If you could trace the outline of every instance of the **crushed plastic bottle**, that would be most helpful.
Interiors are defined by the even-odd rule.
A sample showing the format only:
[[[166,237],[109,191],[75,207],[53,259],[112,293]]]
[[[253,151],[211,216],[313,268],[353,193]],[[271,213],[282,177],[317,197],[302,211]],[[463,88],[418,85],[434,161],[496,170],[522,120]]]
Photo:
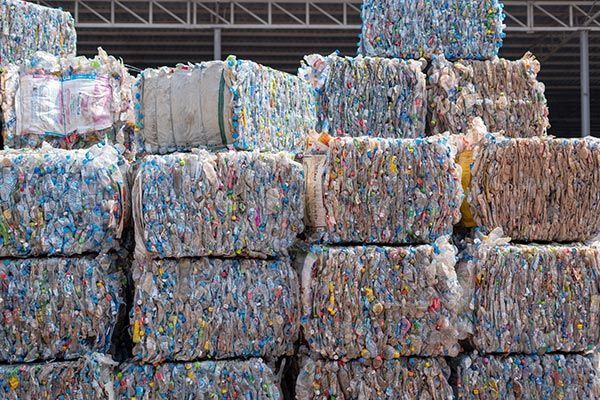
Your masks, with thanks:
[[[427,400],[431,399],[446,400],[453,400],[453,395],[452,389],[447,380],[450,374],[450,370],[443,358],[402,358],[394,360],[383,360],[368,362],[354,361],[346,363],[308,358],[303,359],[302,368],[298,377],[296,387],[296,400],[326,399],[347,400],[359,399],[364,400]]]
[[[460,207],[463,197],[460,168],[454,161],[456,151],[448,136],[441,135],[420,139],[347,138],[333,138],[322,134],[309,145],[312,153],[326,153],[306,156],[304,162],[307,186],[306,193],[307,199],[306,222],[311,240],[334,244],[399,244],[432,243],[438,238],[452,233],[453,225],[460,221]]]
[[[298,75],[308,81],[317,90],[318,112],[319,121],[316,129],[320,132],[324,131],[334,136],[367,136],[397,138],[412,138],[425,136],[425,126],[427,109],[426,88],[426,79],[423,70],[426,63],[419,61],[365,57],[359,56],[355,58],[341,57],[334,53],[326,57],[316,54],[304,57],[303,67],[299,69]]]
[[[37,51],[44,51],[57,56],[74,56],[76,52],[76,43],[77,39],[74,20],[70,13],[57,9],[45,7],[30,2],[15,0],[0,0],[0,65],[6,65],[10,63],[18,63],[27,59]]]
[[[362,10],[362,31],[360,36],[359,53],[366,56],[395,57],[406,59],[431,58],[436,54],[442,54],[449,59],[488,59],[496,56],[504,38],[504,19],[503,6],[499,0],[430,0],[426,1],[404,0],[364,0]]]
[[[49,360],[56,358],[68,360],[80,357],[91,351],[104,353],[109,350],[112,335],[120,308],[123,304],[124,289],[122,272],[114,256],[99,256],[95,257],[8,259],[0,260],[0,310],[3,320],[0,330],[0,362],[25,362]]]
[[[523,137],[544,136],[549,127],[548,110],[544,84],[537,81],[537,75],[540,69],[540,64],[531,53],[526,53],[521,59],[514,61],[495,58],[489,61],[457,61],[453,63],[448,61],[442,56],[434,57],[431,67],[428,71],[428,103],[429,107],[428,122],[432,134],[448,132],[455,134],[465,133],[472,118],[481,117],[491,132],[503,131],[504,135],[512,137]]]
[[[560,354],[538,355],[481,356],[475,353],[462,359],[457,369],[458,381],[456,389],[457,399],[562,399],[566,400],[595,399],[600,398],[600,373],[594,367],[590,359],[581,355],[574,354],[564,355]]]
[[[151,153],[164,153],[188,150],[199,147],[216,148],[228,147],[243,150],[288,151],[300,154],[307,132],[316,126],[315,92],[307,82],[293,75],[278,71],[250,61],[240,60],[231,55],[226,61],[215,61],[196,64],[181,64],[174,68],[147,69],[140,74],[134,86],[135,111],[140,151]]]
[[[0,257],[29,257],[45,255],[73,255],[91,252],[105,252],[119,247],[119,241],[129,214],[129,192],[126,179],[128,165],[116,149],[108,145],[98,144],[88,149],[71,151],[52,148],[46,145],[36,150],[0,150]]]
[[[281,400],[282,396],[274,375],[270,368],[261,359],[251,359],[247,361],[209,361],[177,364],[169,363],[156,366],[149,365],[121,364],[115,380],[114,390],[117,399],[153,400],[158,399],[180,400],[199,399],[241,399],[264,400]]]
[[[48,53],[38,52],[21,65],[12,64],[6,67],[0,75],[0,101],[4,121],[3,132],[4,143],[7,148],[23,148],[40,147],[43,142],[48,142],[54,147],[68,149],[84,148],[105,140],[117,145],[125,146],[132,152],[132,143],[126,141],[122,130],[126,123],[133,123],[133,113],[131,107],[131,86],[133,78],[128,73],[122,62],[99,48],[99,54],[92,59],[81,56],[57,57]]]
[[[164,361],[190,361],[207,358],[260,357],[271,359],[294,353],[294,344],[298,337],[299,327],[299,286],[296,272],[291,268],[289,259],[273,260],[190,258],[175,260],[151,260],[135,261],[133,271],[133,279],[135,286],[134,304],[130,320],[133,340],[136,344],[133,353],[136,360],[147,363],[154,363]]]
[[[228,152],[213,154],[202,149],[190,153],[180,153],[162,156],[148,156],[143,159],[135,181],[133,192],[136,250],[138,257],[161,257],[240,256],[261,257],[285,255],[297,236],[304,228],[302,219],[304,211],[304,175],[302,166],[285,153],[273,154],[254,152]]]

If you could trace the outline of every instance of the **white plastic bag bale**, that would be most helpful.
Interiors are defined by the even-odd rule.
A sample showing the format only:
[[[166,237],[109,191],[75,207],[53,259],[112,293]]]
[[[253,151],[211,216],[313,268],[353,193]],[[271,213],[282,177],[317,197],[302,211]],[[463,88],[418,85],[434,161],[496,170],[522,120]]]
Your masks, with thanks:
[[[116,399],[152,400],[159,399],[181,400],[222,398],[268,400],[282,400],[281,390],[275,382],[275,377],[271,369],[260,359],[251,359],[246,361],[208,361],[189,363],[168,363],[157,366],[127,363],[120,366],[114,384]]]
[[[109,356],[93,353],[74,361],[67,361],[43,363],[4,365],[0,365],[0,394],[4,400],[21,400],[28,399],[51,400],[110,400],[115,399],[113,386],[115,363]]]
[[[144,158],[134,183],[134,214],[136,241],[136,252],[139,257],[161,257],[238,256],[264,257],[285,254],[304,227],[302,219],[304,211],[304,175],[302,166],[284,153],[272,154],[232,151],[214,154],[202,150],[191,153],[180,153],[162,156],[148,156]]]
[[[448,132],[455,134],[466,133],[471,118],[481,117],[489,130],[493,132],[503,131],[507,137],[525,137],[544,136],[549,127],[548,110],[544,84],[536,80],[541,65],[531,53],[526,53],[521,59],[514,61],[496,58],[488,61],[464,60],[453,62],[447,61],[443,56],[435,57],[428,72],[427,100],[429,105],[428,121],[432,134]]]
[[[111,56],[99,47],[99,54],[91,59],[81,56],[57,57],[48,53],[38,52],[21,65],[12,64],[6,67],[0,75],[0,101],[3,120],[3,137],[6,148],[23,148],[40,147],[43,142],[49,142],[53,147],[68,149],[85,148],[105,140],[113,144],[124,146],[133,151],[130,138],[125,138],[122,129],[126,123],[133,123],[133,113],[131,107],[131,89],[132,79],[121,61]]]
[[[404,0],[364,0],[362,8],[362,31],[360,36],[359,53],[365,56],[394,57],[405,59],[410,58],[417,59],[423,57],[430,59],[436,54],[443,54],[449,59],[488,59],[497,55],[504,37],[503,6],[499,0],[483,0],[475,2],[468,0],[440,0],[426,1]]]
[[[76,52],[76,33],[74,20],[70,13],[57,9],[45,7],[31,2],[12,0],[0,0],[0,65],[23,62],[39,50],[58,56],[74,56]]]
[[[468,201],[476,224],[489,230],[500,226],[506,235],[517,241],[541,241],[574,242],[584,241],[596,235],[600,230],[600,181],[600,140],[595,138],[575,139],[558,139],[547,137],[540,138],[514,139],[488,134],[475,146],[474,159],[471,168],[471,179]]]
[[[560,354],[536,355],[480,356],[476,353],[462,359],[457,370],[458,381],[456,389],[457,399],[563,399],[567,400],[596,399],[600,398],[600,372],[595,369],[590,359],[581,355],[574,354],[564,355]]]
[[[366,136],[400,138],[412,138],[424,136],[427,108],[425,75],[422,71],[425,63],[420,61],[365,57],[359,56],[355,58],[341,57],[334,53],[326,57],[316,54],[304,57],[303,67],[299,69],[299,75],[311,83],[317,90],[318,112],[317,131],[325,131],[334,136]]]
[[[573,352],[588,351],[600,346],[600,256],[599,247],[579,244],[559,245],[529,245],[498,243],[496,235],[477,239],[461,254],[457,272],[463,278],[472,298],[474,313],[474,334],[472,339],[475,349],[484,353],[520,353]]]
[[[432,243],[438,238],[452,233],[453,225],[460,220],[460,207],[463,197],[460,167],[454,162],[455,150],[447,136],[440,135],[423,139],[341,138],[325,137],[321,135],[317,144],[325,149],[326,154],[311,155],[304,158],[307,189],[306,222],[311,239],[334,244],[393,244]]]
[[[140,74],[134,86],[136,120],[140,150],[147,153],[166,153],[200,147],[216,148],[231,147],[240,150],[288,151],[298,153],[302,151],[305,135],[316,126],[315,91],[307,82],[293,75],[278,71],[250,61],[238,60],[231,55],[225,62],[214,61],[197,64],[179,65],[174,68],[147,69]]]
[[[448,242],[447,238],[442,238],[432,245],[401,247],[377,247],[373,246],[347,247],[324,247],[314,246],[305,259],[302,275],[303,332],[311,350],[326,358],[345,361],[360,358],[394,359],[403,356],[456,356],[461,348],[458,341],[466,337],[469,326],[463,318],[462,288],[459,284],[455,270],[456,248]]]
[[[450,374],[450,370],[443,358],[404,358],[382,361],[377,364],[354,361],[346,363],[307,358],[303,359],[303,364],[296,385],[296,400],[325,399],[348,400],[356,399],[367,400],[449,400],[454,399],[452,389],[447,380]]]
[[[106,353],[109,349],[119,310],[124,303],[124,276],[114,256],[100,256],[96,257],[5,259],[0,260],[0,314],[4,320],[0,328],[0,362],[26,362],[48,360],[56,358],[69,360],[82,356],[91,351]]]
[[[69,151],[46,147],[35,150],[10,150],[0,151],[0,257],[28,257],[46,255],[73,255],[91,252],[103,252],[117,248],[129,213],[129,193],[126,177],[128,166],[124,159],[114,147],[98,144],[88,149]]]
[[[299,330],[299,286],[296,272],[291,268],[289,259],[270,260],[200,258],[173,260],[144,260],[134,262],[133,279],[135,287],[134,304],[130,319],[133,340],[136,344],[133,351],[135,360],[148,363],[154,363],[166,360],[175,361],[191,361],[204,358],[261,357],[272,359],[293,353]]]

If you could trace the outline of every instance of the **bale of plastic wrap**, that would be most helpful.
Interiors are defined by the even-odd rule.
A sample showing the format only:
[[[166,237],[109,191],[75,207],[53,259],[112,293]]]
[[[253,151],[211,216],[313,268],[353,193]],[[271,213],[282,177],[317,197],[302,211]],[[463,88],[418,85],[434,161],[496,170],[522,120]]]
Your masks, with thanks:
[[[450,374],[449,368],[443,358],[402,358],[394,360],[387,360],[374,363],[355,361],[346,363],[308,358],[303,359],[303,364],[296,385],[296,400],[325,399],[348,400],[356,399],[367,400],[429,400],[433,399],[446,400],[454,399],[452,389],[447,380]]]
[[[99,400],[114,399],[114,391],[113,386],[116,362],[115,364],[109,356],[93,353],[74,361],[26,364],[0,365],[0,397],[5,400],[23,400],[28,399],[51,400]]]
[[[275,70],[250,61],[238,60],[231,56],[225,61],[214,61],[197,64],[179,65],[174,68],[147,69],[140,74],[134,86],[136,118],[141,150],[150,153],[164,153],[200,147],[231,147],[241,150],[259,149],[269,151],[283,151],[300,152],[307,132],[316,126],[315,92],[307,82],[293,75]]]
[[[114,385],[115,394],[117,399],[153,400],[158,399],[182,400],[195,399],[235,399],[276,400],[283,399],[272,370],[261,359],[250,359],[245,361],[208,361],[188,363],[168,363],[157,366],[128,363],[123,364],[119,367]]]
[[[129,213],[128,189],[126,180],[127,164],[117,150],[111,146],[98,144],[88,149],[70,151],[51,148],[47,146],[37,150],[0,150],[0,257],[16,257],[50,255],[72,255],[90,252],[102,252],[119,247],[120,238]]]
[[[322,134],[318,140],[318,145],[325,149],[326,154],[315,154],[304,158],[307,204],[306,222],[311,239],[336,244],[386,244],[431,243],[438,238],[452,233],[453,225],[460,220],[460,207],[463,197],[460,167],[454,162],[455,148],[450,143],[448,137],[440,135],[423,139],[342,138],[332,138]]]
[[[61,10],[41,6],[30,2],[14,0],[0,0],[0,65],[25,61],[37,51],[44,51],[57,56],[74,56],[76,52],[76,33],[74,20],[70,13]]]
[[[600,232],[600,182],[600,140],[595,138],[575,139],[556,139],[547,137],[520,139],[507,138],[497,135],[487,134],[475,147],[470,171],[471,177],[468,200],[475,224],[488,230],[500,227],[507,236],[517,241],[537,241],[576,242],[585,241]]]
[[[93,351],[105,353],[109,350],[112,335],[120,308],[123,304],[123,275],[117,264],[117,258],[109,255],[96,257],[6,259],[0,260],[0,312],[3,322],[0,326],[0,362],[26,362],[58,358],[63,359],[74,359]]]
[[[298,233],[303,232],[304,194],[304,175],[302,166],[283,153],[269,154],[254,152],[229,152],[212,154],[204,150],[160,156],[147,156],[143,161],[136,177],[133,192],[136,250],[139,257],[167,257],[228,256],[244,255],[254,257],[274,256],[287,253]]]
[[[475,348],[484,353],[518,353],[575,352],[592,350],[600,344],[600,256],[600,247],[579,244],[557,245],[536,245],[508,244],[508,238],[502,238],[500,230],[495,230],[491,235],[473,240],[461,254],[457,270],[474,310],[474,332],[472,340]]]
[[[100,47],[98,55],[90,59],[82,56],[57,57],[48,53],[38,52],[21,65],[12,64],[6,67],[0,75],[0,101],[4,123],[2,132],[5,146],[11,148],[39,147],[44,142],[50,143],[53,147],[71,149],[88,147],[105,139],[114,144],[130,146],[121,130],[128,120],[133,121],[133,113],[131,109],[131,89],[132,79],[121,61],[109,56]]]
[[[316,54],[306,56],[302,67],[299,71],[299,75],[310,82],[317,90],[318,112],[318,120],[317,130],[329,132],[332,136],[368,136],[398,138],[412,138],[424,136],[427,109],[426,92],[426,80],[423,71],[424,63],[412,60],[405,61],[397,59],[375,58],[359,56],[355,58],[340,57],[335,53],[326,57]]]
[[[447,61],[443,56],[435,57],[428,72],[428,96],[429,112],[428,117],[431,134],[449,132],[455,134],[465,133],[471,118],[481,117],[489,130],[493,132],[503,131],[506,136],[515,137],[544,136],[549,126],[548,113],[544,84],[537,81],[537,75],[540,69],[540,64],[531,53],[526,53],[521,59],[514,61],[495,58],[489,61],[462,60],[454,62]]]
[[[460,350],[459,340],[466,337],[469,324],[463,318],[463,290],[459,284],[454,267],[456,262],[456,248],[448,242],[448,238],[441,238],[433,245],[398,247],[357,246],[353,247],[325,247],[313,246],[310,253],[306,256],[302,273],[302,324],[305,337],[311,350],[329,359],[346,360],[361,358],[393,359],[402,356],[456,356]]]
[[[457,399],[563,399],[567,400],[594,399],[600,398],[600,372],[595,369],[590,359],[581,355],[571,354],[572,355],[553,354],[539,356],[535,355],[481,356],[476,354],[463,358],[457,369],[458,380],[456,389]]]
[[[503,7],[499,0],[485,0],[474,2],[469,0],[429,1],[401,0],[364,0],[362,10],[362,29],[359,46],[359,53],[366,56],[409,58],[417,59],[423,57],[430,59],[436,54],[442,54],[449,59],[488,59],[496,56],[504,38]]]

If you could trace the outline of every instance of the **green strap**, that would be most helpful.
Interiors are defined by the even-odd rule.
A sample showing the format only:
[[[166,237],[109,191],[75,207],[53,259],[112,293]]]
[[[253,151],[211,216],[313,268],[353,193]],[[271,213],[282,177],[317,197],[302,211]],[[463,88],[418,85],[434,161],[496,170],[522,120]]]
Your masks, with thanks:
[[[225,86],[224,69],[221,74],[220,82],[219,86],[218,103],[218,116],[219,126],[222,143],[223,145],[227,145],[227,138],[225,133],[224,122],[224,92]]]

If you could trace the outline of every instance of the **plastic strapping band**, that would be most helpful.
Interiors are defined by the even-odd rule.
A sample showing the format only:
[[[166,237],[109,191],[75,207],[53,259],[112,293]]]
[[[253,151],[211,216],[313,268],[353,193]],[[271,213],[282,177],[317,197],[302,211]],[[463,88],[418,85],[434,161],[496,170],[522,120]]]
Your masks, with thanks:
[[[224,69],[221,74],[218,97],[218,116],[219,126],[222,143],[223,145],[227,145],[227,138],[225,134],[223,115],[224,113],[224,92],[225,86]]]

